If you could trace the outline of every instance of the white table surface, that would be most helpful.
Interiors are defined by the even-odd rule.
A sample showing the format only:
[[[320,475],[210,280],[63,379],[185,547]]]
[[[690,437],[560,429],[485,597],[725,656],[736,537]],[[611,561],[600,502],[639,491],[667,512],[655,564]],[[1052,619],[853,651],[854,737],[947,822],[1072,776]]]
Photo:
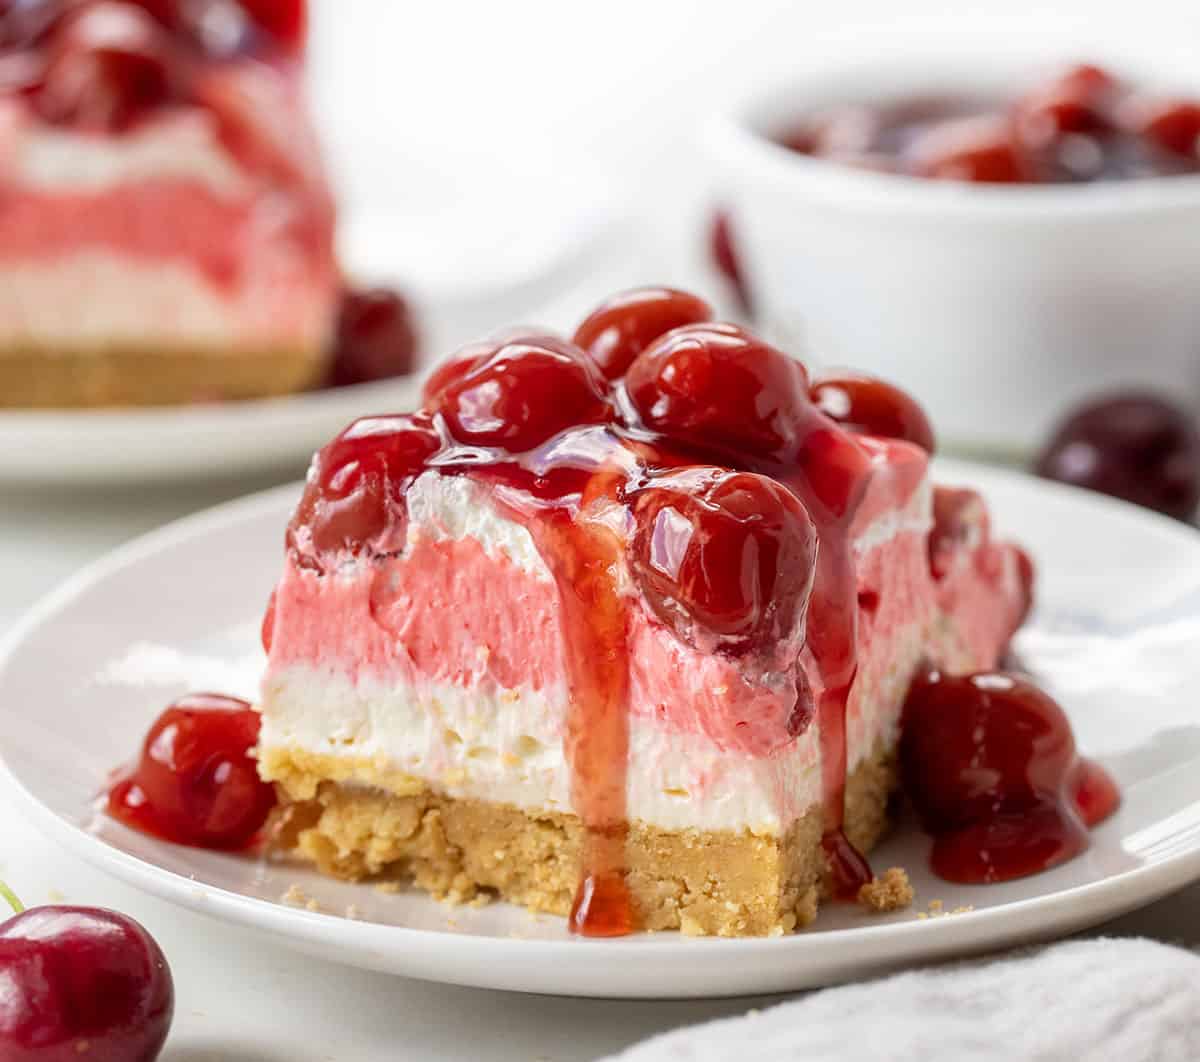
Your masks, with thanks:
[[[501,1062],[592,1060],[661,1030],[745,1011],[770,999],[650,1003],[559,999],[443,986],[371,974],[299,956],[255,934],[181,911],[108,879],[46,841],[0,798],[0,874],[30,903],[61,901],[106,905],[126,911],[144,923],[159,940],[171,962],[177,986],[177,1014],[164,1062],[356,1062],[493,1059]],[[0,630],[7,629],[23,610],[73,570],[126,539],[173,518],[269,484],[242,482],[66,494],[0,491]],[[1104,927],[1099,932],[1147,935],[1200,947],[1200,889],[1199,885]]]

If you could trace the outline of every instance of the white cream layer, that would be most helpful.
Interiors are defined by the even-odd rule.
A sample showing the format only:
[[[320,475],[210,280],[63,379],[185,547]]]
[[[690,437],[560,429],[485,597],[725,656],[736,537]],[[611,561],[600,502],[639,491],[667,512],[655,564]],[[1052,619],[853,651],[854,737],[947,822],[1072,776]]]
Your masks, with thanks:
[[[22,353],[33,347],[51,353],[66,347],[74,354],[127,346],[170,354],[174,347],[202,347],[236,356],[249,347],[323,342],[327,329],[327,306],[323,298],[293,299],[284,306],[262,296],[271,294],[249,283],[227,295],[212,285],[199,271],[181,262],[145,261],[97,250],[88,250],[42,262],[0,265],[0,358],[7,349]]]
[[[355,684],[346,677],[306,667],[294,667],[274,674],[265,690],[261,744],[266,748],[300,749],[318,755],[369,761],[373,765],[404,771],[446,795],[510,804],[525,809],[570,812],[570,773],[563,749],[565,690],[466,688],[441,682],[399,687],[366,681]],[[815,727],[775,757],[753,757],[721,751],[704,736],[664,730],[650,722],[634,718],[630,724],[627,796],[627,817],[667,829],[743,830],[775,836],[821,798]]]
[[[126,184],[155,179],[178,179],[199,182],[217,197],[237,197],[245,194],[250,183],[238,164],[221,146],[213,116],[203,108],[173,110],[168,116],[116,137],[76,132],[46,125],[32,118],[22,105],[12,101],[0,104],[0,152],[6,184],[60,194],[97,194]]]

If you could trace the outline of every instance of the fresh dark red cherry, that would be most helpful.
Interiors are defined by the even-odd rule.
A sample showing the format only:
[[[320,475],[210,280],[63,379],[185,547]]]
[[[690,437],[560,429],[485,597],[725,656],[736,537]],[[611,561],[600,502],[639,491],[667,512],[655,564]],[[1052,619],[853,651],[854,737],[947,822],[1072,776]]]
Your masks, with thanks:
[[[812,401],[828,416],[853,432],[910,441],[932,455],[936,446],[932,427],[923,409],[911,396],[896,386],[879,379],[863,375],[846,373],[821,379],[811,386]]]
[[[322,568],[321,557],[345,551],[356,554],[365,547],[378,554],[402,549],[407,529],[403,497],[407,487],[441,446],[441,439],[426,414],[403,414],[359,418],[317,454],[310,470],[305,492],[289,527],[287,539],[292,554],[309,566]]]
[[[939,876],[962,882],[1001,881],[1044,870],[1081,852],[1088,845],[1086,825],[1097,823],[1113,811],[1119,798],[1115,785],[1098,766],[1077,759],[1073,734],[1065,714],[1055,701],[1022,676],[989,671],[956,679],[934,672],[915,681],[904,708],[900,753],[904,787],[926,830],[935,836],[932,864]]]
[[[1200,159],[1200,101],[1177,100],[1160,102],[1146,107],[1139,117],[1136,132],[1147,140],[1166,151],[1193,159]]]
[[[733,223],[728,211],[719,210],[714,213],[711,221],[709,238],[711,259],[719,272],[727,279],[736,294],[739,306],[743,312],[748,314],[752,312],[753,305],[737,248],[733,230]]]
[[[928,178],[956,180],[981,183],[1021,183],[1033,179],[1032,171],[1007,119],[970,118],[940,124],[920,138],[912,150],[912,170],[915,175]]]
[[[816,532],[804,508],[786,488],[767,477],[704,466],[692,466],[658,476],[634,497],[635,532],[631,552],[632,571],[657,615],[686,640],[697,645],[712,637],[726,651],[743,651],[771,645],[796,634],[803,619],[813,579],[816,554]]]
[[[57,31],[34,103],[47,121],[80,129],[104,132],[124,130],[142,117],[177,99],[180,93],[172,44],[164,29],[138,4],[106,1],[83,8]]]
[[[24,910],[7,889],[0,885],[0,892],[10,899],[17,914],[0,924],[0,1058],[7,1062],[154,1062],[167,1038],[174,1010],[174,988],[170,969],[160,947],[138,922],[114,911],[81,906],[44,906]]]
[[[260,779],[252,751],[258,740],[259,715],[245,700],[213,694],[193,694],[176,701],[159,716],[145,737],[140,760],[132,772],[117,782],[108,793],[108,812],[128,825],[178,843],[217,849],[241,849],[255,838],[275,804],[274,788]]]
[[[329,384],[335,387],[374,381],[407,374],[413,371],[417,346],[417,336],[409,305],[399,294],[390,290],[378,288],[343,292],[339,309]]]
[[[636,357],[657,338],[676,327],[712,320],[712,309],[704,300],[685,292],[663,287],[646,287],[623,292],[606,301],[583,321],[574,335],[574,342],[590,355],[607,379],[616,379],[622,376]]]
[[[528,340],[520,339],[502,343],[492,354],[480,357],[459,374],[447,369],[435,395],[431,392],[432,408],[443,416],[452,436],[462,444],[499,448],[515,453],[531,450],[572,426],[603,423],[612,418],[612,408],[606,397],[603,379],[589,358],[571,342],[541,337]]]
[[[807,375],[801,364],[739,327],[724,323],[709,323],[680,327],[661,337],[634,360],[626,375],[627,394],[641,423],[655,432],[700,448],[773,458],[789,452],[796,442],[798,427],[810,411]]]
[[[1035,465],[1040,476],[1103,492],[1183,520],[1191,518],[1200,502],[1200,433],[1193,415],[1165,400],[1149,394],[1133,393],[1096,400],[1071,413],[1057,428]]]

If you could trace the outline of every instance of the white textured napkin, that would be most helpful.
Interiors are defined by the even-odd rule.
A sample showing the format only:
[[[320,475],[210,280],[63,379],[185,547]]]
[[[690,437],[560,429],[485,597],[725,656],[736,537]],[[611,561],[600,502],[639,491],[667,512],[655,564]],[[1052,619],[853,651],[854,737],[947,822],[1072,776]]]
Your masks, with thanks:
[[[1200,1059],[1200,959],[1193,953],[1146,940],[1100,939],[1059,944],[1034,955],[986,963],[962,964],[897,975],[880,981],[830,989],[742,1017],[687,1028],[653,1038],[615,1057],[622,1062],[795,1062],[917,1060],[921,1062],[1015,1060],[1090,1062],[1189,1062]]]

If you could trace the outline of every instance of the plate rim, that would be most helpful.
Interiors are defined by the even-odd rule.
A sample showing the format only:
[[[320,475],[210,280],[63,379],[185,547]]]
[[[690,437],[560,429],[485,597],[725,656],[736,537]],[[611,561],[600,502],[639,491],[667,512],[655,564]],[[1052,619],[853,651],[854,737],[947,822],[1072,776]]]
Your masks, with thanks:
[[[1133,867],[1088,883],[942,919],[913,919],[773,938],[663,940],[662,934],[612,941],[521,939],[351,920],[332,913],[306,911],[195,880],[124,851],[65,818],[46,805],[17,778],[0,735],[0,789],[15,799],[42,833],[89,864],[135,888],[199,913],[272,934],[285,944],[358,966],[446,983],[573,996],[617,997],[630,994],[611,990],[612,975],[594,971],[564,979],[552,969],[564,958],[576,959],[598,946],[678,972],[685,988],[635,992],[636,998],[690,998],[750,994],[834,983],[842,976],[809,978],[802,968],[808,951],[842,952],[845,966],[873,960],[876,972],[939,957],[965,954],[1086,928],[1158,899],[1200,877],[1200,844],[1156,862]],[[203,538],[207,529],[253,519],[297,496],[300,484],[294,482],[260,491],[190,514],[130,540],[75,572],[28,609],[0,642],[0,689],[10,662],[35,631],[65,612],[81,594],[133,567],[145,556]],[[1200,532],[1176,521],[1102,495],[1041,480],[1019,471],[939,458],[935,467],[939,479],[960,475],[999,480],[1056,493],[1069,492],[1073,500],[1124,519],[1146,522],[1200,550]],[[793,962],[764,964],[761,980],[714,991],[700,986],[708,978],[687,968],[696,948],[720,948],[722,957],[742,963],[768,956]],[[346,954],[329,956],[327,949],[332,942],[343,943]],[[470,971],[453,969],[473,959]],[[901,951],[893,964],[883,955]]]

